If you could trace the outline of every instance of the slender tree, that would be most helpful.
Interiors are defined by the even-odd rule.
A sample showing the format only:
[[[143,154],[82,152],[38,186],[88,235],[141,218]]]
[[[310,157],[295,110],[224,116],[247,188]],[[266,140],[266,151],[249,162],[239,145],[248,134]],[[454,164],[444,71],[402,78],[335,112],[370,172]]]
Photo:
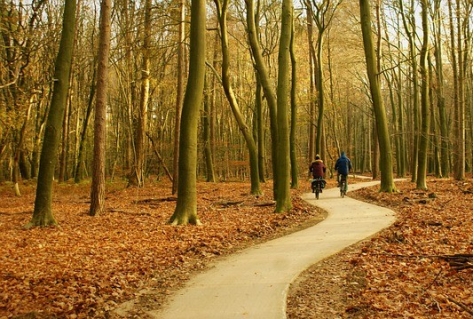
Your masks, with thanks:
[[[290,66],[290,49],[293,14],[292,0],[282,0],[281,27],[281,33],[279,46],[278,65],[277,103],[277,118],[278,122],[277,143],[279,148],[278,157],[278,166],[276,170],[278,181],[277,187],[276,210],[277,213],[285,212],[291,210],[290,177],[290,150],[288,109],[290,88],[289,86],[291,73]]]
[[[129,176],[128,186],[144,187],[144,181],[145,149],[145,140],[147,125],[147,115],[149,99],[150,85],[150,56],[151,34],[151,11],[152,9],[151,0],[145,0],[144,16],[143,39],[143,45],[141,49],[142,57],[139,108],[136,121],[134,141],[134,162],[132,166],[132,170]]]
[[[374,53],[374,48],[372,36],[371,11],[369,0],[359,0],[360,8],[361,27],[362,31],[364,50],[366,61],[367,73],[369,81],[372,100],[372,104],[376,121],[376,125],[379,142],[381,161],[380,159],[381,177],[381,183],[380,190],[384,192],[391,192],[395,191],[395,187],[393,178],[392,155],[387,119],[380,88],[380,75],[377,71],[377,62]]]
[[[91,191],[91,202],[89,215],[94,216],[103,213],[105,206],[105,169],[106,137],[107,121],[106,123],[107,103],[108,69],[108,63],[110,48],[111,20],[111,0],[102,0],[101,9],[98,62],[97,79],[97,94],[95,111],[94,130],[94,156]]]
[[[190,44],[190,54],[189,73],[184,100],[182,118],[180,129],[179,153],[180,157],[179,165],[178,198],[175,210],[169,221],[172,225],[200,224],[197,214],[197,190],[196,185],[197,149],[197,136],[199,113],[203,97],[204,81],[205,77],[206,39],[206,0],[192,0],[191,11]]]
[[[57,160],[57,151],[59,146],[62,121],[68,92],[74,40],[76,0],[66,0],[65,3],[63,17],[63,25],[59,49],[55,65],[53,94],[47,120],[41,156],[33,216],[31,221],[26,226],[27,228],[35,226],[45,226],[57,224],[52,211],[52,185],[54,177],[54,172]]]
[[[249,127],[246,123],[241,111],[231,83],[230,70],[230,57],[227,26],[227,16],[228,0],[215,0],[217,11],[220,30],[222,57],[222,83],[224,91],[240,130],[242,133],[246,142],[249,155],[249,159],[251,183],[251,194],[257,195],[261,195],[262,191],[260,185],[260,180],[258,170],[258,153],[256,144],[253,138],[252,133]]]
[[[296,139],[297,121],[298,117],[297,114],[298,110],[297,93],[297,85],[298,81],[297,68],[297,61],[295,51],[295,38],[294,21],[292,18],[291,35],[290,47],[289,52],[290,52],[291,68],[291,110],[290,143],[290,152],[291,174],[291,187],[296,189],[298,186],[298,167],[297,158]]]
[[[257,76],[267,103],[269,110],[270,120],[271,142],[272,140],[271,152],[273,163],[272,169],[273,173],[274,198],[277,196],[276,191],[277,191],[279,182],[276,170],[279,165],[278,159],[279,160],[277,148],[278,148],[277,130],[277,104],[276,93],[272,85],[269,74],[257,36],[257,28],[255,20],[256,18],[254,0],[245,0],[247,10],[246,15],[248,41],[251,49],[253,58],[255,62],[254,66],[256,70]]]
[[[436,66],[434,70],[436,75],[436,83],[435,88],[436,92],[438,113],[440,132],[440,151],[441,155],[440,162],[441,174],[444,178],[449,177],[450,170],[449,151],[449,134],[446,107],[444,75],[443,60],[443,54],[442,50],[443,44],[441,34],[442,36],[442,29],[441,0],[434,0],[434,11],[432,17],[433,22],[434,44],[433,42]]]
[[[185,50],[185,0],[180,0],[179,5],[179,25],[178,29],[179,39],[177,53],[177,80],[176,103],[175,108],[176,112],[175,119],[174,143],[173,164],[173,175],[172,194],[176,193],[178,187],[179,163],[179,150],[180,130],[180,126],[183,103],[184,72],[185,62],[184,56]]]
[[[428,155],[429,133],[430,116],[429,111],[430,107],[429,94],[429,88],[428,59],[428,44],[430,33],[429,35],[428,20],[428,5],[427,0],[421,0],[421,13],[422,21],[423,39],[420,54],[421,92],[421,121],[420,140],[418,154],[418,168],[416,184],[417,184],[417,189],[427,189],[426,179]]]

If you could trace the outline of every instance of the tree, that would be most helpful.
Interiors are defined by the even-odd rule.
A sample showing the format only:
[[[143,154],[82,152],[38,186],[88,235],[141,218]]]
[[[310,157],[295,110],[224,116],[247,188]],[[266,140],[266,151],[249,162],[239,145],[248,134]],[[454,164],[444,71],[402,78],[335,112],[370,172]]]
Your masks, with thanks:
[[[105,164],[106,142],[106,134],[107,122],[106,118],[107,108],[108,65],[110,46],[110,38],[111,30],[110,26],[111,12],[111,0],[102,0],[101,9],[99,50],[98,57],[97,86],[97,94],[95,111],[94,130],[94,159],[91,190],[91,202],[89,215],[94,216],[101,214],[104,210],[105,204]]]
[[[144,185],[145,139],[147,124],[147,116],[149,96],[150,86],[150,57],[151,27],[151,0],[146,0],[145,3],[144,14],[143,37],[143,45],[141,49],[142,56],[141,77],[140,85],[141,89],[140,94],[139,108],[136,120],[134,142],[134,161],[128,182],[129,182],[128,186],[132,186],[143,187]]]
[[[381,94],[380,85],[380,76],[377,72],[377,66],[372,37],[371,10],[369,0],[359,0],[360,8],[361,27],[362,31],[364,50],[366,60],[367,74],[369,81],[372,100],[372,104],[375,116],[377,132],[379,141],[380,153],[381,183],[380,190],[384,192],[391,192],[395,191],[395,187],[393,179],[392,164],[392,157],[389,132],[387,122],[386,113]]]
[[[297,96],[297,85],[298,81],[297,68],[297,61],[295,51],[295,34],[294,21],[293,19],[291,29],[291,38],[289,52],[290,52],[291,68],[291,91],[290,95],[291,99],[290,140],[290,146],[291,180],[291,187],[296,189],[298,186],[298,172],[299,172],[297,164],[296,136],[297,124],[297,113],[298,109]]]
[[[440,132],[440,141],[441,139],[440,151],[441,155],[440,162],[441,173],[442,177],[448,177],[450,172],[449,149],[449,136],[448,123],[446,111],[445,87],[443,69],[443,65],[442,40],[441,36],[442,32],[442,20],[440,7],[441,3],[441,0],[434,0],[434,12],[432,16],[433,23],[434,43],[433,42],[434,50],[434,54],[436,65],[435,69],[436,79],[436,83],[435,88],[436,92]]]
[[[200,224],[197,214],[197,200],[196,177],[197,155],[197,134],[199,114],[199,110],[202,102],[205,76],[206,30],[206,0],[192,0],[191,11],[190,42],[190,53],[189,73],[183,105],[182,118],[180,126],[179,157],[178,195],[177,204],[174,212],[169,221],[172,225]]]
[[[276,170],[279,165],[278,151],[277,150],[278,144],[277,113],[277,102],[275,90],[274,90],[270,80],[270,76],[266,66],[261,48],[258,41],[257,35],[258,33],[255,19],[258,19],[255,13],[254,0],[245,0],[247,10],[246,15],[248,41],[250,46],[253,58],[255,62],[254,66],[257,74],[257,78],[264,94],[269,109],[271,138],[272,143],[271,146],[271,152],[273,163],[272,169],[273,173],[274,196],[277,197],[278,184],[279,182]]]
[[[179,163],[179,151],[180,129],[181,116],[183,103],[184,74],[183,70],[185,66],[185,61],[184,57],[185,53],[185,0],[180,0],[179,5],[179,31],[178,29],[179,36],[177,54],[177,86],[176,103],[175,110],[176,108],[174,140],[173,171],[173,177],[172,194],[176,193],[178,185]]]
[[[337,8],[342,1],[338,0],[335,3],[330,0],[325,0],[321,2],[317,2],[313,0],[312,8],[313,6],[313,17],[318,31],[316,43],[316,49],[310,49],[310,52],[314,53],[313,59],[314,61],[315,73],[314,77],[317,94],[317,105],[318,109],[316,131],[316,141],[315,139],[316,147],[316,153],[319,153],[325,160],[324,135],[324,117],[326,102],[326,96],[324,83],[325,79],[323,63],[323,52],[325,31],[329,28]]]
[[[260,179],[258,169],[258,152],[256,144],[253,138],[252,133],[249,127],[246,123],[239,106],[239,104],[233,90],[230,77],[230,59],[228,37],[227,32],[227,16],[228,0],[215,0],[217,11],[220,30],[222,57],[222,83],[226,96],[238,125],[246,141],[249,157],[251,184],[251,194],[256,195],[261,195]]]
[[[277,107],[277,123],[278,127],[277,134],[277,144],[279,148],[278,157],[278,165],[276,169],[276,176],[278,180],[277,188],[276,209],[276,213],[287,212],[292,208],[290,192],[290,151],[289,128],[288,111],[290,87],[289,87],[291,71],[290,68],[290,46],[292,34],[293,6],[291,0],[282,0],[281,25],[281,31],[278,61]]]
[[[428,69],[429,67],[427,62],[428,52],[429,31],[428,24],[428,7],[427,0],[421,0],[421,14],[422,20],[423,40],[420,55],[421,90],[421,121],[420,140],[418,154],[418,160],[417,185],[417,189],[427,190],[426,178],[428,154],[429,132],[430,117],[429,110],[430,106],[429,95],[429,80]]]
[[[59,50],[55,65],[53,94],[47,120],[42,150],[40,159],[40,163],[34,209],[32,219],[25,227],[56,225],[57,223],[53,215],[52,208],[52,186],[57,158],[56,156],[60,140],[60,135],[64,111],[68,93],[74,40],[76,0],[66,0],[65,3],[63,17],[63,26]]]

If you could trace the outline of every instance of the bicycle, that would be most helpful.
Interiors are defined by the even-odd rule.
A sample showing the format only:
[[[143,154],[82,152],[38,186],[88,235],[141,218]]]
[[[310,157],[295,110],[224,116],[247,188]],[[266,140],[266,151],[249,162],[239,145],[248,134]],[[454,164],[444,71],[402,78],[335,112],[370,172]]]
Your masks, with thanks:
[[[313,179],[312,182],[312,192],[316,194],[315,195],[316,199],[319,199],[319,194],[322,193],[322,189],[324,188],[324,181],[320,176],[319,178]]]
[[[343,199],[345,195],[346,195],[348,187],[347,184],[347,176],[345,175],[340,175],[339,187],[340,189],[340,195]]]

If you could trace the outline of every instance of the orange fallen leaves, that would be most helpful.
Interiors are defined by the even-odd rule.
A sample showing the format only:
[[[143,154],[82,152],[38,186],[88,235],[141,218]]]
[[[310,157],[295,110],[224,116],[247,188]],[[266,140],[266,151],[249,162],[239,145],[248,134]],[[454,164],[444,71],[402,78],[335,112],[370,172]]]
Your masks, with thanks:
[[[249,195],[250,187],[249,183],[198,183],[199,213],[203,226],[176,227],[165,224],[174,211],[176,202],[170,199],[171,184],[151,183],[141,189],[126,189],[123,184],[108,185],[106,214],[92,218],[87,215],[89,205],[87,185],[58,184],[54,186],[53,209],[59,227],[21,229],[31,218],[34,200],[34,185],[22,185],[22,198],[15,198],[11,189],[4,185],[0,189],[0,233],[2,237],[0,248],[0,318],[30,314],[38,318],[58,317],[63,318],[102,318],[121,302],[131,299],[138,290],[153,283],[163,288],[164,294],[188,279],[194,271],[204,268],[208,261],[218,256],[231,253],[240,247],[248,246],[262,239],[267,239],[300,223],[322,214],[295,196],[296,209],[288,214],[273,214],[274,206],[259,206],[255,204],[271,202],[271,182],[263,186],[266,195],[257,197]],[[239,206],[221,206],[222,201],[242,201]]]
[[[472,318],[472,281],[472,257],[470,261],[470,268],[458,271],[454,270],[443,256],[449,256],[457,254],[472,254],[472,216],[472,179],[467,182],[456,182],[449,180],[430,179],[429,186],[430,190],[426,192],[415,190],[413,184],[408,182],[396,183],[400,193],[389,194],[379,193],[377,188],[365,189],[355,192],[352,196],[358,198],[366,198],[394,209],[397,213],[397,222],[374,238],[362,249],[366,254],[353,258],[350,262],[359,271],[363,271],[368,282],[365,288],[352,300],[353,304],[349,308],[365,309],[362,318],[393,318],[397,317],[416,318],[424,317],[445,318]]]

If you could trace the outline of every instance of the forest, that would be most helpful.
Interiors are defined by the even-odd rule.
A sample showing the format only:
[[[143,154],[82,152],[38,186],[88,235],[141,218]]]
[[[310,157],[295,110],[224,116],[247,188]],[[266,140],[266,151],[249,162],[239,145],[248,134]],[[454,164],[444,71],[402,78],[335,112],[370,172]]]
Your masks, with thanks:
[[[453,0],[407,1],[371,1],[371,29],[377,79],[390,142],[389,154],[380,151],[380,140],[367,69],[360,23],[359,4],[355,1],[305,1],[291,3],[291,59],[285,69],[286,78],[282,80],[279,52],[283,26],[280,1],[218,1],[205,3],[205,49],[202,54],[205,64],[202,102],[192,117],[182,112],[190,64],[196,57],[189,55],[192,29],[190,4],[183,1],[114,1],[109,11],[109,46],[105,72],[98,66],[103,50],[100,46],[100,2],[80,0],[74,6],[73,16],[64,21],[75,23],[67,36],[72,42],[66,91],[58,112],[57,147],[51,159],[56,162],[53,173],[58,182],[72,181],[76,183],[92,178],[94,162],[94,116],[97,102],[105,106],[105,154],[104,169],[107,180],[126,178],[130,186],[141,187],[148,176],[173,180],[173,194],[178,184],[180,125],[183,119],[196,121],[197,176],[208,181],[251,179],[254,159],[258,162],[257,179],[264,181],[275,176],[274,165],[276,158],[272,142],[280,146],[274,133],[276,117],[284,114],[288,125],[283,138],[290,141],[291,165],[293,183],[301,175],[305,176],[308,164],[318,152],[330,168],[340,152],[345,151],[351,158],[356,172],[380,176],[380,164],[393,159],[391,170],[398,176],[410,176],[415,181],[425,174],[462,179],[472,168],[472,1]],[[13,181],[20,196],[19,181],[37,178],[40,168],[40,157],[49,113],[54,99],[55,65],[63,30],[64,1],[1,1],[2,57],[0,61],[0,181]],[[105,73],[107,80],[107,92],[104,97],[99,86]],[[276,92],[280,88],[279,77],[288,87],[284,94]],[[274,104],[276,99],[285,101],[281,111]]]
[[[133,296],[158,271],[161,299],[188,277],[190,272],[203,269],[207,260],[300,227],[321,214],[298,199],[302,191],[308,191],[308,166],[318,153],[327,165],[327,180],[333,179],[335,161],[343,151],[351,158],[354,173],[380,180],[379,195],[391,206],[425,213],[434,220],[427,223],[417,214],[405,213],[394,240],[399,231],[430,238],[424,231],[444,224],[457,229],[426,250],[426,255],[469,255],[472,266],[472,229],[473,107],[472,0],[236,0],[193,1],[121,0],[0,0],[0,228],[7,239],[0,255],[9,270],[1,273],[0,316],[45,311],[45,318],[57,314],[67,317],[109,317],[109,310]],[[457,283],[462,302],[446,296],[433,311],[450,303],[451,313],[461,318],[472,311],[472,286],[465,286],[466,272],[454,278],[445,262],[430,288]],[[434,186],[440,199],[418,199]],[[437,211],[439,201],[460,215],[451,219],[449,211]],[[174,225],[207,224],[207,228],[181,228]],[[401,187],[394,183],[395,178],[405,178]],[[438,263],[428,269],[436,273]],[[84,215],[97,216],[86,220]]]

